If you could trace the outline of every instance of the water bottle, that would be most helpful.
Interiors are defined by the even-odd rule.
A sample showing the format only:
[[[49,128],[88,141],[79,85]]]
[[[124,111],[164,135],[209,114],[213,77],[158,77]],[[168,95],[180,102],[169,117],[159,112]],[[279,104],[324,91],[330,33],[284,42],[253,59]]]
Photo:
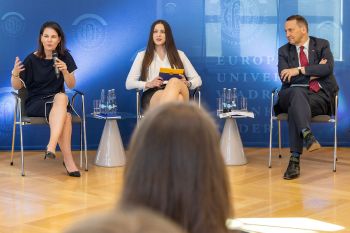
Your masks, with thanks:
[[[232,108],[233,110],[237,110],[238,101],[237,94],[237,89],[235,88],[233,88],[232,93],[232,103],[231,101]]]
[[[113,89],[110,90],[109,103],[110,107],[110,111],[109,111],[111,115],[115,115],[116,111],[115,96],[115,90]]]
[[[222,95],[223,103],[223,111],[224,113],[228,112],[227,108],[227,104],[226,99],[227,98],[226,95],[226,88],[223,88],[223,97]]]
[[[112,113],[115,114],[117,113],[117,110],[116,97],[115,89],[112,89],[112,94],[111,98],[112,104]]]
[[[100,108],[101,114],[106,114],[106,98],[105,91],[103,88],[101,91],[100,104]]]
[[[231,103],[232,98],[232,94],[231,89],[228,89],[227,92],[227,101],[226,99],[227,110],[229,113],[232,109],[232,101]]]
[[[112,90],[108,90],[107,99],[107,113],[108,115],[112,115],[112,107],[113,109],[112,102]]]

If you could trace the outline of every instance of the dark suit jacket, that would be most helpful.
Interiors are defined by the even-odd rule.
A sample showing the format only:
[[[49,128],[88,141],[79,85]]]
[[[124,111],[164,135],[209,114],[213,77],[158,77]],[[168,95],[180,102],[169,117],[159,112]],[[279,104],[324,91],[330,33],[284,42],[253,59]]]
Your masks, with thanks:
[[[331,112],[328,114],[334,114],[334,102],[335,94],[338,92],[339,88],[333,73],[334,61],[332,53],[330,49],[329,43],[327,40],[314,37],[310,36],[309,48],[308,55],[309,62],[309,66],[305,67],[305,75],[299,75],[292,78],[290,83],[282,81],[282,89],[289,88],[291,84],[308,84],[311,76],[315,76],[319,77],[317,80],[330,98],[331,108]],[[279,75],[283,69],[294,68],[299,66],[298,56],[296,46],[288,43],[279,48],[278,53],[278,69]],[[318,63],[324,58],[327,59],[327,64],[322,65]]]

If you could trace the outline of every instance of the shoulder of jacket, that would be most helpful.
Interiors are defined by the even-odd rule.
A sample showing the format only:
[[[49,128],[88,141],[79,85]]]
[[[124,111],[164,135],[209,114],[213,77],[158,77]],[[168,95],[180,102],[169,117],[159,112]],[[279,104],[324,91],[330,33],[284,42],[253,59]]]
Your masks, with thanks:
[[[295,46],[290,44],[291,43],[287,43],[285,44],[278,49],[280,51],[289,51],[290,50],[292,46]]]
[[[316,43],[329,43],[328,40],[322,38],[318,38],[313,36],[309,36],[310,40],[310,41],[314,41]]]
[[[177,50],[179,55],[182,56],[186,56],[185,53],[181,50]]]

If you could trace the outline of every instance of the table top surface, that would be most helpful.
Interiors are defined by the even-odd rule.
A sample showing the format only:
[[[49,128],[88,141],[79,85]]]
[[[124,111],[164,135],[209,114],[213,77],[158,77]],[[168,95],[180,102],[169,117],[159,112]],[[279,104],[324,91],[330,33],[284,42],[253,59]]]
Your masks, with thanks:
[[[114,114],[95,114],[91,113],[86,116],[89,118],[97,119],[108,120],[112,120],[125,119],[129,119],[136,118],[136,114],[129,113],[125,112],[118,112]]]
[[[250,111],[244,110],[231,110],[233,111],[218,114],[218,117],[221,118],[254,118],[254,113]]]

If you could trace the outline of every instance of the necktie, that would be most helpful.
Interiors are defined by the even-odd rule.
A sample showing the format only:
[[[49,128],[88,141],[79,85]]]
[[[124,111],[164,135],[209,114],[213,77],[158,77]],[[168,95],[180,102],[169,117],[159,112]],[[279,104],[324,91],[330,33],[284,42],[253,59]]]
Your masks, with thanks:
[[[309,65],[306,55],[303,50],[304,48],[304,46],[300,46],[299,58],[300,60],[300,65],[304,67]],[[309,90],[317,93],[320,89],[320,88],[319,84],[317,80],[310,80],[309,85]]]

